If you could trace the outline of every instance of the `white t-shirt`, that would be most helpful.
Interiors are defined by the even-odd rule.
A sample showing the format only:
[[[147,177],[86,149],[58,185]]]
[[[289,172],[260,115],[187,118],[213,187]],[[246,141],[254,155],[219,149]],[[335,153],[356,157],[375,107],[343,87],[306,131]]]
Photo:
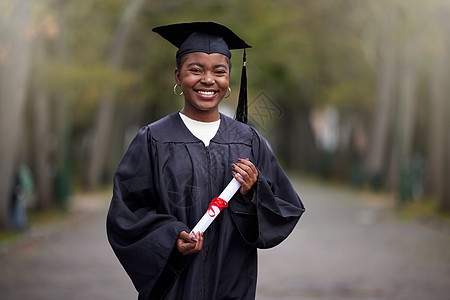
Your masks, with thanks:
[[[216,121],[210,122],[203,122],[191,119],[180,112],[179,114],[184,123],[193,135],[199,139],[204,143],[206,147],[209,146],[210,140],[215,136],[220,125],[220,119]]]

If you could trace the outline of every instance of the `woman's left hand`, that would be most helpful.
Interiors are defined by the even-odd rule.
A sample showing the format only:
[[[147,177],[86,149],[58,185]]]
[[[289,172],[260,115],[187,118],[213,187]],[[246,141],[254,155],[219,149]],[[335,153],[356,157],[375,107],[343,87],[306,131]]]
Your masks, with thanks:
[[[256,168],[252,162],[248,158],[244,159],[239,158],[237,163],[232,164],[234,178],[241,184],[240,191],[241,194],[251,198],[251,193],[249,193],[256,182],[258,177],[258,172]]]

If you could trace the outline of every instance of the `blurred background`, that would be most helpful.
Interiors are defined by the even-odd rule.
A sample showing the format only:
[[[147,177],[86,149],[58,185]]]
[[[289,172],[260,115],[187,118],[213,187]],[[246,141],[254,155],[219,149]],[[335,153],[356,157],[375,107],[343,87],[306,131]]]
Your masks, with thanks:
[[[77,192],[95,190],[110,186],[115,168],[138,129],[182,107],[184,99],[173,94],[176,49],[150,30],[155,26],[178,22],[215,21],[228,26],[254,47],[247,50],[247,62],[250,123],[267,139],[283,167],[291,172],[311,175],[356,186],[395,194],[398,207],[414,202],[429,203],[439,212],[450,212],[450,163],[449,96],[450,89],[450,2],[445,0],[393,0],[274,1],[252,0],[207,1],[99,0],[80,1],[70,0],[0,0],[0,229],[19,229],[27,226],[26,212],[59,208],[66,211],[72,204],[69,197]],[[233,51],[231,80],[232,96],[223,100],[223,112],[235,110],[239,87],[242,51]]]

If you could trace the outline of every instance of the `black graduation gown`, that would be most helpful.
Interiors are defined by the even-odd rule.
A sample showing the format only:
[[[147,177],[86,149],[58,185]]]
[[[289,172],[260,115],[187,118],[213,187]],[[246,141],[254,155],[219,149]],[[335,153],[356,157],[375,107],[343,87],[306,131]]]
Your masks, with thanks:
[[[263,138],[251,127],[222,115],[218,131],[207,147],[188,130],[177,112],[141,129],[125,154],[115,174],[113,196],[107,218],[107,232],[109,241],[114,251],[139,293],[139,299],[175,299],[179,300],[222,299],[255,299],[257,271],[257,248],[267,248],[275,246],[285,239],[293,229],[304,210],[303,204]],[[231,164],[237,162],[237,158],[249,158],[258,169],[259,175],[253,190],[253,198],[249,200],[238,192],[204,234],[203,249],[198,253],[186,256],[180,254],[175,245],[179,233],[184,230],[190,232],[206,211],[211,200],[219,195],[232,178]]]

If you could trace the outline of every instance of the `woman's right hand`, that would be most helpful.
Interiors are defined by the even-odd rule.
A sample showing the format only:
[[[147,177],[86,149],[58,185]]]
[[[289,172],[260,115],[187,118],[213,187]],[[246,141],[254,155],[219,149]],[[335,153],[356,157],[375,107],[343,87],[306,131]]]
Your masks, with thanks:
[[[185,231],[182,231],[179,235],[176,242],[177,248],[179,252],[183,255],[188,255],[193,254],[198,252],[202,249],[203,243],[203,233],[199,232],[195,233],[197,234],[192,233],[190,234]]]

